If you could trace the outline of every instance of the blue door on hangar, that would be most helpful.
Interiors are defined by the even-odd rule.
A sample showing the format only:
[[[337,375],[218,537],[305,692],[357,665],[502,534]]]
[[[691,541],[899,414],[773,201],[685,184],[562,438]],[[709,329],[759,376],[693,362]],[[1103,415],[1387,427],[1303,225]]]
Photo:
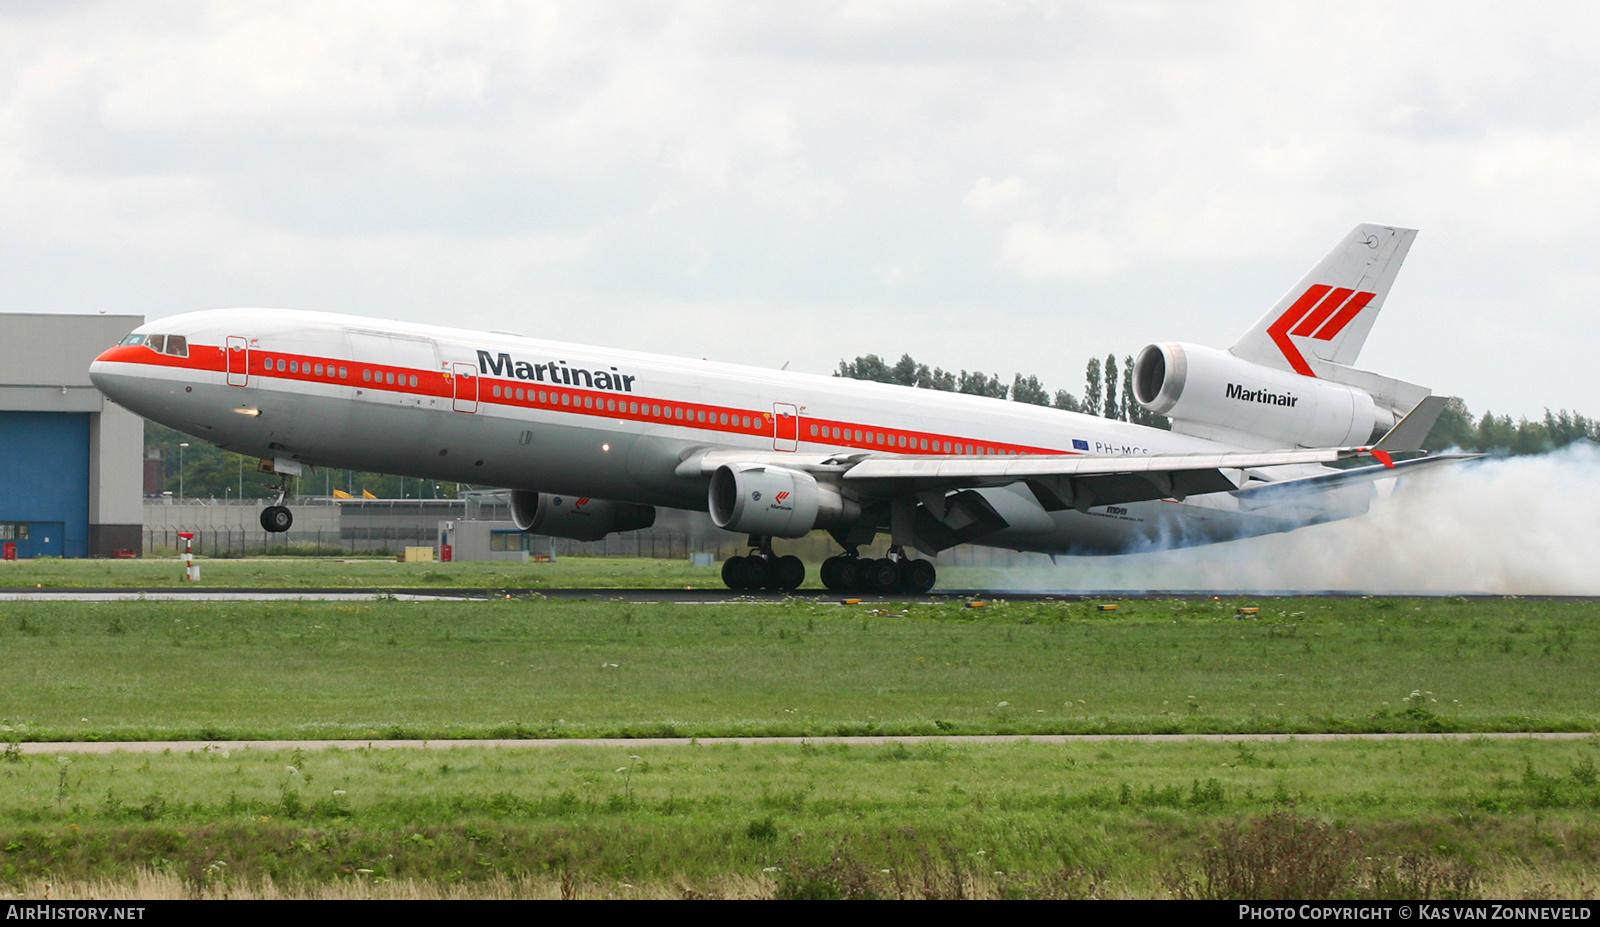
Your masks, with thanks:
[[[85,413],[28,412],[0,412],[0,534],[11,535],[0,542],[15,545],[15,555],[20,558],[44,556],[79,557],[88,556],[89,416]]]

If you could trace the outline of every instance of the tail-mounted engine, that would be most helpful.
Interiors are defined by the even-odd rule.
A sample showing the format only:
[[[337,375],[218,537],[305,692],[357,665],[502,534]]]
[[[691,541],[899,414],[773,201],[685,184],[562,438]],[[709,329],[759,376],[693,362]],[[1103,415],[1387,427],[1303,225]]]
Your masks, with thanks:
[[[1204,437],[1235,440],[1240,433],[1287,445],[1314,447],[1365,445],[1382,436],[1400,417],[1390,403],[1376,401],[1371,393],[1358,387],[1252,363],[1225,351],[1191,344],[1163,343],[1146,346],[1135,361],[1133,380],[1135,398],[1148,410],[1174,419],[1174,429]],[[1373,376],[1351,370],[1351,375]]]
[[[583,497],[555,495],[514,489],[510,495],[511,518],[518,529],[527,532],[582,541],[599,540],[610,533],[648,528],[654,524],[655,507]]]
[[[836,486],[820,482],[807,472],[753,463],[734,463],[721,466],[713,474],[709,490],[709,510],[716,527],[735,532],[789,538],[801,537],[815,528],[839,527],[854,521],[861,515],[859,505],[841,494]]]

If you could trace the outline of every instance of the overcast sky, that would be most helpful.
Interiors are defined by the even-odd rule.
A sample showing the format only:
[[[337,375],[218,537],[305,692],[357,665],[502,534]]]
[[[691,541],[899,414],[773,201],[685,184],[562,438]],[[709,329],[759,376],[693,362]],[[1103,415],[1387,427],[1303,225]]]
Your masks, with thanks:
[[[814,2],[401,3],[53,2],[0,3],[0,311],[172,313],[225,306],[295,307],[466,326],[823,373],[865,352],[1001,374],[1036,373],[1050,387],[1081,392],[1085,359],[1168,339],[1229,346],[1355,224],[1366,220],[1422,230],[1358,365],[1464,397],[1473,410],[1538,415],[1547,406],[1600,415],[1593,357],[1600,325],[1600,8],[1586,4]]]

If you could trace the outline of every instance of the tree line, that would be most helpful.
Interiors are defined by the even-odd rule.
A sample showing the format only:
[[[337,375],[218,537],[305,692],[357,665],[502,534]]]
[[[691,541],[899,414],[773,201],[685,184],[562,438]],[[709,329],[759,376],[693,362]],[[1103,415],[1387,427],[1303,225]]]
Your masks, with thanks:
[[[1103,360],[1093,357],[1087,361],[1082,399],[1066,390],[1049,391],[1036,375],[1015,374],[1009,387],[998,375],[962,370],[957,373],[917,362],[907,353],[892,365],[877,355],[869,354],[847,361],[841,360],[834,376],[1005,399],[1165,429],[1171,428],[1166,417],[1149,412],[1134,399],[1132,386],[1133,358],[1129,355],[1119,364],[1113,353]]]
[[[1452,397],[1429,436],[1426,446],[1433,451],[1454,447],[1462,450],[1501,455],[1524,455],[1544,453],[1584,441],[1600,444],[1600,421],[1563,409],[1555,413],[1546,408],[1541,419],[1522,417],[1514,422],[1509,415],[1496,416],[1490,411],[1475,420],[1463,399]]]

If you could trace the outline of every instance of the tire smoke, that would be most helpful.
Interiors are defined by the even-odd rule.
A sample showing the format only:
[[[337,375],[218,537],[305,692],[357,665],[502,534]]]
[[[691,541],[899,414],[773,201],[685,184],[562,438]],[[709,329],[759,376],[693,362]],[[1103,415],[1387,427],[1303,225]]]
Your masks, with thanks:
[[[1585,443],[1544,455],[1500,458],[1442,467],[1377,486],[1378,495],[1366,516],[1260,537],[1197,548],[1098,559],[1062,558],[1058,566],[1040,569],[1025,584],[1065,590],[1183,590],[1536,595],[1600,595],[1600,447]]]

